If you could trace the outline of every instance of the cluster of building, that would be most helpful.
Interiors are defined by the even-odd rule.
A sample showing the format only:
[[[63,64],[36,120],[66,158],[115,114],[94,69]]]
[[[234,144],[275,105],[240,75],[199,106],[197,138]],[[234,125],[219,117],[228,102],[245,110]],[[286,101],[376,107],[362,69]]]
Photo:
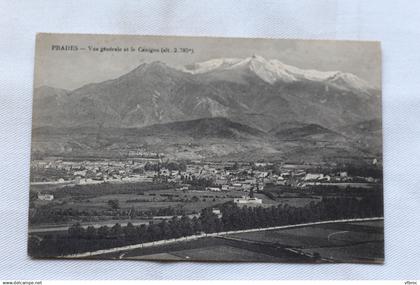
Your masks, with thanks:
[[[33,172],[51,169],[64,175],[61,177],[54,176],[44,177],[44,181],[32,181],[32,183],[64,183],[80,185],[87,184],[145,182],[158,182],[173,183],[177,190],[204,190],[217,192],[222,191],[242,191],[246,192],[255,191],[263,191],[267,184],[290,186],[298,189],[314,185],[349,183],[375,183],[380,181],[371,177],[350,177],[346,171],[324,173],[313,171],[312,165],[304,165],[281,163],[276,164],[267,162],[248,163],[226,162],[210,162],[196,161],[185,163],[172,162],[171,168],[168,162],[164,163],[160,158],[146,158],[137,160],[115,161],[108,160],[100,161],[82,161],[44,160],[32,161]],[[261,203],[252,196],[238,201],[238,203]],[[161,154],[153,154],[158,156]],[[199,184],[204,181],[204,184]]]
[[[155,171],[144,171],[146,163],[152,163],[159,162],[161,159],[146,159],[143,161],[139,161],[129,160],[124,162],[122,161],[113,161],[109,160],[103,161],[87,161],[39,160],[31,161],[31,167],[33,172],[45,171],[42,173],[48,173],[47,170],[54,170],[63,175],[62,177],[44,175],[41,181],[32,181],[32,183],[63,183],[86,184],[97,184],[107,182],[152,182],[156,174]]]

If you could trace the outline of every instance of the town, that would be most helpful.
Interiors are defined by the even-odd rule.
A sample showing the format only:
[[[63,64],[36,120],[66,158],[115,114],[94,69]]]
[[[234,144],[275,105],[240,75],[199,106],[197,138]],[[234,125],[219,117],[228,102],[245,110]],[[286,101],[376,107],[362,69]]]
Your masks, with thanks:
[[[381,178],[371,171],[354,174],[340,168],[333,164],[314,165],[283,162],[220,162],[192,161],[170,161],[163,158],[163,154],[155,153],[140,153],[139,157],[123,161],[113,160],[89,161],[66,161],[62,159],[33,160],[31,164],[32,175],[31,180],[31,185],[67,185],[65,186],[110,183],[170,183],[176,191],[205,191],[218,192],[241,191],[247,193],[252,192],[262,192],[266,186],[277,187],[286,187],[297,190],[315,186],[335,186],[344,190],[350,188],[371,188],[381,182]],[[258,204],[262,203],[261,199],[249,199],[249,195],[245,195],[242,199],[236,199],[235,202],[241,204]],[[46,193],[40,193],[38,198],[42,200],[52,200],[54,195]],[[371,169],[376,169],[378,162],[375,158],[371,162]]]
[[[339,165],[334,163],[313,164],[261,161],[257,162],[231,161],[171,161],[156,153],[143,153],[141,157],[124,160],[109,159],[97,160],[68,160],[55,158],[31,161],[31,194],[29,214],[31,253],[57,256],[136,244],[171,242],[180,238],[209,233],[219,233],[250,229],[254,231],[263,228],[293,224],[349,218],[382,217],[382,178],[377,159],[372,159],[365,168]],[[159,247],[152,247],[151,252],[159,252]]]

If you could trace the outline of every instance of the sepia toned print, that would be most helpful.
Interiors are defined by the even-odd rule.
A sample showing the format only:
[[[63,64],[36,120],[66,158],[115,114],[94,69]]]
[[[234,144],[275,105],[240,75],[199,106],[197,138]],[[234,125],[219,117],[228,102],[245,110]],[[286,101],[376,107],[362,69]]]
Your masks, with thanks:
[[[181,261],[232,261],[330,263],[342,262],[365,263],[384,263],[381,85],[381,56],[379,43],[373,42],[186,37],[62,34],[38,34],[36,43],[28,243],[28,254],[34,258],[122,259]]]

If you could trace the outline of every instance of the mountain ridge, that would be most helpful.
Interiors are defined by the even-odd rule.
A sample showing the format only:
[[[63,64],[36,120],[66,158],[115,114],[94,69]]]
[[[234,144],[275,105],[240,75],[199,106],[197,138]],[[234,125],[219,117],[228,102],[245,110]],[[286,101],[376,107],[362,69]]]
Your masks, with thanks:
[[[367,148],[381,146],[381,139],[375,134],[365,141],[362,135],[354,135],[353,132],[364,132],[361,129],[346,127],[377,119],[381,109],[379,96],[374,92],[346,86],[347,82],[353,78],[350,74],[347,81],[341,81],[345,73],[334,73],[336,77],[323,74],[322,80],[312,80],[320,78],[316,72],[310,71],[300,77],[295,73],[286,70],[285,80],[272,80],[272,75],[281,74],[274,70],[269,70],[271,61],[256,57],[221,64],[220,70],[215,63],[208,71],[194,74],[173,68],[162,62],[143,63],[136,68],[116,78],[83,86],[72,91],[43,87],[35,90],[33,124],[34,130],[44,126],[55,132],[64,134],[68,131],[70,140],[74,137],[72,146],[64,146],[63,142],[58,140],[56,147],[62,151],[84,145],[89,149],[96,144],[92,138],[101,137],[109,143],[117,139],[120,148],[124,148],[138,145],[135,140],[126,144],[111,133],[111,129],[118,135],[118,128],[125,132],[131,128],[147,144],[166,145],[165,136],[173,139],[179,143],[192,143],[196,138],[206,149],[202,152],[214,154],[212,147],[205,139],[209,138],[216,144],[224,145],[217,151],[226,153],[228,149],[235,152],[239,151],[240,146],[234,146],[236,140],[240,140],[248,146],[240,151],[255,151],[260,145],[269,153],[283,152],[278,144],[282,140],[282,136],[275,136],[270,130],[282,130],[296,122],[289,134],[283,132],[282,135],[296,144],[311,144],[331,145],[337,142],[349,149],[351,147],[340,134],[348,132],[359,139],[361,145]],[[84,134],[77,134],[77,130],[86,130]],[[85,144],[83,138],[91,143]],[[293,67],[286,67],[293,71]],[[43,146],[49,143],[44,141]]]
[[[117,78],[97,83],[88,84],[71,91],[43,87],[35,89],[35,94],[48,93],[48,98],[54,102],[38,104],[42,96],[34,96],[35,105],[44,112],[34,119],[34,126],[57,124],[66,127],[82,125],[88,126],[131,127],[140,127],[153,124],[210,117],[224,116],[239,122],[267,130],[278,122],[288,121],[294,116],[301,116],[300,120],[317,123],[330,128],[339,114],[330,113],[340,107],[340,101],[354,101],[346,106],[346,112],[349,116],[343,116],[343,122],[350,119],[351,123],[374,118],[372,106],[377,104],[378,98],[374,95],[368,95],[365,91],[357,92],[357,88],[348,89],[345,82],[340,81],[343,76],[337,77],[340,73],[334,73],[336,77],[326,77],[321,81],[292,78],[292,80],[274,81],[263,77],[258,70],[263,70],[275,60],[268,61],[262,58],[256,57],[236,62],[231,61],[228,67],[220,71],[217,66],[205,72],[189,73],[171,67],[161,62],[144,63]],[[266,115],[261,122],[254,122],[249,114],[262,114]],[[301,111],[303,105],[316,109],[312,115]],[[331,114],[332,118],[317,118],[314,114]],[[324,83],[324,79],[332,82]],[[56,96],[51,95],[55,90]]]
[[[315,124],[290,124],[279,134],[274,131],[267,133],[229,120],[225,118],[204,118],[195,120],[175,122],[155,125],[138,128],[91,128],[85,127],[68,129],[48,127],[35,128],[32,133],[33,137],[32,151],[37,157],[41,155],[56,156],[112,156],[116,155],[125,156],[131,150],[145,149],[149,151],[163,153],[169,159],[214,159],[219,157],[225,159],[242,157],[242,160],[262,158],[269,160],[302,158],[303,152],[309,157],[304,161],[316,161],[316,159],[347,155],[351,159],[356,159],[361,156],[374,155],[367,149],[362,151],[354,142],[339,134]]]

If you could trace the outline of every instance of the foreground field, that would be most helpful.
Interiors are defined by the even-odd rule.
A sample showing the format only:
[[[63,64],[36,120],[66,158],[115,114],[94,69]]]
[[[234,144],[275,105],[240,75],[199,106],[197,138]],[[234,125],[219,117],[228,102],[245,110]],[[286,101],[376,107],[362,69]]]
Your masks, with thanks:
[[[291,262],[295,261],[306,262],[312,260],[281,248],[275,248],[264,245],[255,244],[251,245],[238,241],[213,237],[207,237],[200,239],[153,247],[100,255],[95,256],[94,258],[105,259],[123,259],[146,260],[179,261],[236,261],[283,262]]]
[[[154,254],[143,256],[142,255],[142,259],[153,260],[185,260],[208,261],[220,261],[218,260],[233,261],[260,260],[265,261],[280,261],[282,260],[273,256],[229,245],[215,245],[202,248],[181,250],[168,253]],[[135,256],[130,259],[137,259]]]
[[[247,233],[230,236],[245,242],[257,242],[275,244],[286,248],[291,251],[309,256],[318,256],[327,260],[342,262],[360,262],[364,261],[379,262],[383,262],[383,253],[384,249],[383,240],[383,221],[372,221],[368,222],[344,223],[336,223],[319,225],[315,226],[273,231]]]
[[[233,234],[221,237],[212,237],[166,245],[95,256],[95,258],[124,259],[157,260],[175,261],[179,260],[212,261],[246,261],[269,262],[359,262],[382,263],[384,258],[383,253],[383,220],[366,222],[344,223],[334,223],[278,230]]]
[[[247,192],[232,190],[228,192],[216,192],[204,190],[192,190],[178,191],[174,185],[154,183],[123,183],[119,184],[80,185],[72,187],[68,186],[31,185],[30,222],[30,228],[50,228],[69,226],[77,222],[88,225],[124,223],[128,220],[145,219],[155,216],[167,216],[199,213],[203,208],[217,207],[224,203],[233,201],[234,198],[239,198],[247,194]],[[298,207],[302,207],[312,202],[318,202],[322,199],[317,196],[309,197],[292,196],[279,199],[272,199],[262,193],[256,193],[255,197],[262,200],[262,207],[267,207],[281,205],[286,205]],[[36,198],[37,192],[54,194],[54,201],[43,201]]]

